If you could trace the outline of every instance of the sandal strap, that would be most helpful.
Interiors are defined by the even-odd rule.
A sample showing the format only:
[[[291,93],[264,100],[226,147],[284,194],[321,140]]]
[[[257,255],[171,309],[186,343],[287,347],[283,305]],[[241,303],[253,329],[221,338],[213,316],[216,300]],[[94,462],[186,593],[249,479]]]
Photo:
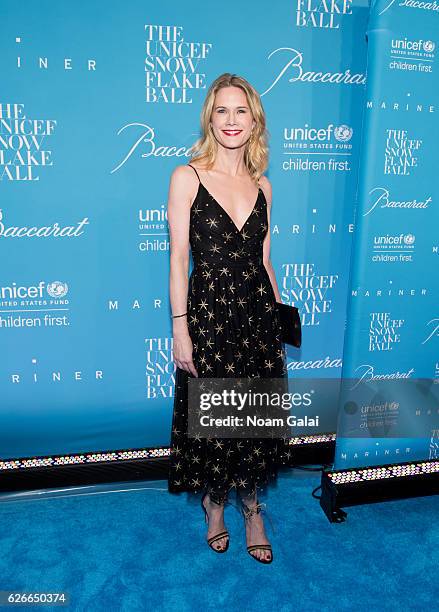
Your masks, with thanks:
[[[253,551],[259,549],[267,550],[272,551],[272,549],[271,545],[264,545],[260,544],[262,545],[252,545],[247,547],[248,552]]]
[[[244,516],[245,520],[249,520],[252,515],[257,514],[264,512],[269,520],[274,533],[275,530],[273,522],[270,516],[266,511],[266,503],[257,503],[254,507],[250,508],[242,501],[242,505],[241,509]]]
[[[229,535],[227,531],[223,531],[213,536],[207,540],[209,545],[214,542],[224,537],[228,537]]]
[[[242,511],[246,519],[249,519],[252,515],[257,514],[266,509],[266,504],[264,503],[258,503],[254,506],[250,508],[246,505],[247,504],[242,503],[243,509],[242,507]]]

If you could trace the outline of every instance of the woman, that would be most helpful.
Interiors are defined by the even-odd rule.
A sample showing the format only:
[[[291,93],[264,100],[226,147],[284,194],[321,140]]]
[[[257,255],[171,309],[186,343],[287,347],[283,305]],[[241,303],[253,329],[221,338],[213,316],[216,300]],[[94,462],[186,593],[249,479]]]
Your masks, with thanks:
[[[242,501],[248,553],[260,562],[270,563],[274,556],[265,532],[261,512],[263,504],[258,503],[256,491],[277,475],[277,465],[283,462],[282,441],[271,438],[238,439],[187,437],[188,377],[229,378],[282,377],[286,376],[285,351],[281,343],[276,301],[281,301],[274,271],[270,261],[270,224],[271,184],[263,174],[268,164],[265,117],[259,95],[244,78],[226,72],[214,81],[208,91],[201,114],[202,136],[193,147],[190,164],[176,167],[171,177],[168,204],[171,249],[170,260],[170,297],[173,321],[173,347],[176,376],[168,487],[170,492],[187,491],[205,491],[201,501],[208,524],[207,541],[215,552],[226,552],[230,538],[224,524],[224,506],[232,489],[238,492]],[[195,266],[188,281],[189,245]]]

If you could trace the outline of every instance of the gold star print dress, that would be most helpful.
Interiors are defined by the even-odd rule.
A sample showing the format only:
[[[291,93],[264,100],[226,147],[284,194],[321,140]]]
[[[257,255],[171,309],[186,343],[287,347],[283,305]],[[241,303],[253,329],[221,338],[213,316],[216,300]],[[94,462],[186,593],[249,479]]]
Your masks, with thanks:
[[[287,378],[286,353],[280,338],[280,323],[275,305],[276,300],[268,274],[263,264],[263,241],[268,229],[267,204],[261,187],[253,209],[240,231],[228,214],[204,187],[195,168],[189,164],[195,171],[200,181],[198,191],[191,208],[189,235],[193,264],[188,286],[187,311],[188,330],[193,344],[193,361],[199,377],[218,378],[249,378],[256,377]],[[262,487],[277,476],[277,465],[284,463],[286,446],[283,440],[278,438],[224,438],[188,437],[188,378],[193,375],[177,367],[176,371],[168,485],[169,492],[176,493],[181,491],[200,492],[208,490],[212,499],[219,504],[227,499],[229,491],[233,489],[249,494]]]

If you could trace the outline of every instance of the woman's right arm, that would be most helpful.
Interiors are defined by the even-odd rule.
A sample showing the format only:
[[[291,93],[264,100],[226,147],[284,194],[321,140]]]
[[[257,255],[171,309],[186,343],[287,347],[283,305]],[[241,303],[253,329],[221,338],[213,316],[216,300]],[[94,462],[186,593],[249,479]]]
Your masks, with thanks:
[[[187,308],[189,257],[189,233],[190,211],[192,202],[198,183],[195,173],[186,165],[180,165],[175,168],[171,176],[169,188],[167,210],[170,240],[170,299],[172,315],[178,315],[186,312]],[[188,328],[187,315],[181,317],[173,318],[173,347],[174,359],[176,366],[198,376],[192,357],[193,347]]]

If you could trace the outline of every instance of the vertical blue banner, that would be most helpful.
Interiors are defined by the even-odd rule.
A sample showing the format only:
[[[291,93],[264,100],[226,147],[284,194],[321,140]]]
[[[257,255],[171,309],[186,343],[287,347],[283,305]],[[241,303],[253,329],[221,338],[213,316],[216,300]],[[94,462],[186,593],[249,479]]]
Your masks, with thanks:
[[[366,105],[362,138],[359,182],[350,278],[350,288],[342,374],[347,387],[361,386],[377,392],[376,401],[356,404],[341,397],[336,449],[335,469],[434,458],[439,454],[439,408],[435,384],[439,383],[438,230],[439,223],[437,166],[439,134],[437,112],[439,97],[439,73],[437,53],[439,38],[439,14],[433,3],[381,0],[372,4],[367,32],[368,43]],[[430,380],[430,389],[423,399],[407,403],[394,401],[392,381],[400,381],[398,393],[414,389],[418,379]],[[409,423],[404,437],[394,434],[397,422]],[[382,395],[383,381],[389,381],[388,389]]]

